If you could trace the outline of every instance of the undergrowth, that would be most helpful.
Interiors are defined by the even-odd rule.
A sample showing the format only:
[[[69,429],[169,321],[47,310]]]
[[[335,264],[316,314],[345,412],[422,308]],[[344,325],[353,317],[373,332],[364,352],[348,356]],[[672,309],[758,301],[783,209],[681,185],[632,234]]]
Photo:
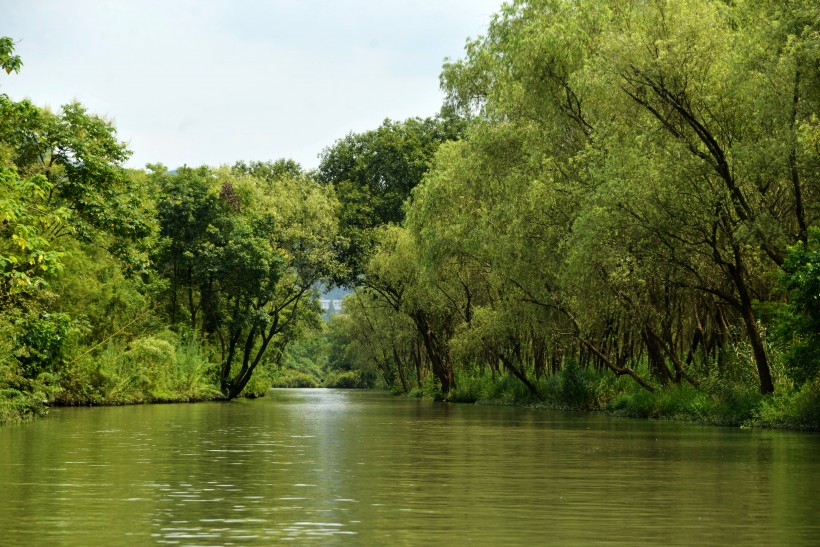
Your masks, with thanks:
[[[714,425],[766,427],[820,431],[820,379],[797,388],[785,381],[775,395],[764,396],[746,383],[731,379],[707,378],[695,386],[685,382],[656,387],[655,391],[648,391],[626,376],[616,377],[609,372],[583,368],[571,363],[558,373],[534,382],[539,393],[534,394],[520,381],[512,375],[473,370],[459,373],[456,377],[456,387],[445,397],[433,392],[432,397],[452,402],[525,406],[580,411],[602,411],[625,417],[687,421]],[[424,395],[423,390],[417,390],[409,395]]]

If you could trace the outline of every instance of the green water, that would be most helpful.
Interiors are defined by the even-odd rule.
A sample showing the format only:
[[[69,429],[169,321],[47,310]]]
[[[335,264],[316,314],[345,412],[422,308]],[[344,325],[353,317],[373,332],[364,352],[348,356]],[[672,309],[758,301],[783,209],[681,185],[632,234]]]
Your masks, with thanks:
[[[362,545],[820,545],[820,435],[758,431],[627,420],[598,415],[445,404],[391,397],[381,393],[328,390],[275,390],[266,399],[222,403],[55,410],[45,419],[0,430],[0,545],[120,545],[165,544],[196,545],[301,543]]]

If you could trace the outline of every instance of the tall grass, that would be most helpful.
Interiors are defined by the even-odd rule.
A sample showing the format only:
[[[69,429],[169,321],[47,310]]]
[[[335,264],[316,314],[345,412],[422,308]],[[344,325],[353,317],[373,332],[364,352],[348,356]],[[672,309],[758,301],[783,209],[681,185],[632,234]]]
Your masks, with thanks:
[[[758,426],[820,431],[820,378],[815,378],[813,382],[808,382],[798,389],[784,390],[769,397],[765,397],[761,403],[755,410],[752,423]]]
[[[158,335],[138,338],[125,347],[120,343],[111,342],[96,355],[86,355],[74,362],[68,364],[62,371],[59,390],[53,401],[59,404],[81,405],[96,404],[127,404],[149,402],[191,401],[211,399],[220,396],[214,382],[215,365],[208,360],[201,347],[195,340],[181,340],[173,333],[162,333]]]

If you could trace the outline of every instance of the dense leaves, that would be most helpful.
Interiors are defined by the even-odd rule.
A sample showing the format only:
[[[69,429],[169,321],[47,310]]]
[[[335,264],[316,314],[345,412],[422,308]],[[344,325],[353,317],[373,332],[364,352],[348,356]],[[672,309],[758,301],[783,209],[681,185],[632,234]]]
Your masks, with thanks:
[[[810,228],[808,243],[799,242],[789,249],[783,269],[781,281],[789,297],[788,305],[783,307],[781,320],[777,327],[780,338],[786,342],[787,351],[785,356],[787,371],[796,382],[802,383],[818,379],[820,375],[820,228]]]
[[[356,277],[362,273],[375,243],[377,227],[388,223],[399,224],[404,217],[404,204],[411,192],[420,182],[440,144],[458,138],[465,124],[456,117],[443,115],[436,118],[411,118],[402,122],[387,120],[377,129],[357,134],[350,134],[323,151],[316,177],[322,182],[333,185],[341,203],[341,228],[349,243],[339,254],[352,271],[350,279],[340,281],[356,282]]]
[[[269,385],[371,385],[374,380],[391,389],[463,400],[486,398],[577,408],[604,408],[633,415],[687,414],[733,424],[756,419],[772,424],[815,428],[820,339],[818,232],[820,221],[820,6],[809,0],[787,2],[514,0],[502,7],[483,36],[468,41],[464,58],[445,62],[441,80],[447,101],[438,117],[385,122],[373,130],[346,136],[324,150],[316,173],[306,173],[293,160],[239,162],[232,166],[127,171],[122,165],[129,154],[111,124],[74,103],[54,112],[0,95],[0,387],[42,399],[81,402],[162,400],[260,393]],[[316,292],[334,284],[356,288],[329,327],[320,326]],[[9,39],[1,39],[0,66],[11,74],[22,66]]]
[[[364,336],[383,347],[396,328],[382,315],[392,308],[397,317],[429,319],[415,324],[417,341],[433,340],[422,359],[434,371],[436,355],[444,357],[456,376],[479,377],[486,371],[515,378],[535,399],[549,397],[550,388],[542,383],[570,365],[629,377],[648,393],[685,382],[704,390],[725,383],[756,387],[763,395],[788,386],[777,347],[785,347],[788,375],[799,384],[815,377],[817,343],[811,309],[818,288],[812,284],[813,247],[809,235],[819,219],[817,121],[820,96],[817,62],[820,13],[814,1],[721,3],[713,0],[624,3],[611,1],[521,0],[503,6],[484,36],[468,42],[465,59],[446,62],[441,76],[449,109],[470,121],[460,141],[439,146],[431,167],[406,204],[401,238],[384,240],[364,274],[360,302],[352,313],[370,319],[370,333],[348,323],[351,345]],[[779,319],[765,309],[783,298],[776,279],[781,278],[789,301]],[[385,351],[371,352],[375,367],[396,369],[400,355],[385,365]],[[773,346],[770,332],[780,332],[786,346]],[[444,393],[454,387],[435,374]]]
[[[92,114],[77,102],[53,112],[0,94],[0,389],[3,417],[8,417],[6,402],[25,416],[46,400],[70,404],[184,400],[263,393],[289,345],[319,323],[317,288],[347,275],[337,258],[347,242],[338,235],[338,204],[332,187],[317,183],[292,161],[237,163],[233,168],[183,167],[171,173],[163,165],[150,165],[147,172],[125,169],[123,163],[131,154],[110,122]],[[9,39],[0,39],[0,64],[10,73],[22,66]]]

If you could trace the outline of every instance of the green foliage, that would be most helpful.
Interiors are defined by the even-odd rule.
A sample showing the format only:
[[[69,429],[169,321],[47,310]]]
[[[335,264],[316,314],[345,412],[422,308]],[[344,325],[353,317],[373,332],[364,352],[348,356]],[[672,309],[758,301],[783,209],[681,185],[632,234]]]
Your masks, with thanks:
[[[405,203],[402,225],[371,231],[374,250],[358,257],[368,260],[346,322],[340,321],[342,353],[354,368],[377,368],[389,386],[408,391],[403,356],[412,355],[420,376],[431,371],[446,397],[469,401],[484,397],[515,401],[540,396],[547,405],[599,409],[618,396],[617,408],[645,415],[687,414],[690,405],[709,420],[737,423],[747,420],[760,400],[749,388],[755,381],[761,393],[772,393],[780,376],[781,357],[770,336],[779,330],[789,348],[786,363],[792,379],[805,382],[816,376],[817,331],[810,310],[816,294],[810,227],[820,217],[818,125],[820,86],[817,69],[817,2],[726,2],[703,0],[624,4],[611,1],[515,0],[502,7],[483,36],[468,42],[464,59],[446,62],[441,77],[450,110],[470,121],[458,140],[438,146],[431,163]],[[325,180],[351,181],[356,201],[373,203],[365,217],[378,218],[393,182],[400,186],[402,171],[380,187],[386,154],[370,154],[366,145],[391,133],[384,127],[363,136],[352,136],[327,152]],[[790,303],[776,328],[761,313],[780,303],[775,282],[782,265]],[[502,387],[493,395],[470,370],[495,370],[491,385]],[[640,387],[633,397],[621,384],[630,380]],[[697,384],[707,387],[705,395],[691,395]]]
[[[271,354],[278,361],[306,329],[319,321],[314,287],[341,274],[334,248],[339,244],[336,216],[337,204],[331,191],[298,172],[298,165],[286,162],[239,164],[233,169],[183,168],[173,175],[157,169],[153,175],[162,191],[157,207],[161,239],[156,254],[161,273],[169,282],[165,299],[172,325],[184,320],[206,340],[220,340],[221,364],[219,378],[220,388],[226,398],[237,397]]]
[[[464,122],[450,116],[433,118],[411,118],[401,122],[386,120],[376,129],[357,134],[350,134],[323,151],[316,176],[321,182],[333,185],[342,203],[340,219],[341,230],[348,242],[346,248],[340,250],[340,257],[349,267],[348,276],[337,281],[355,281],[363,272],[375,244],[375,229],[387,223],[399,224],[404,217],[403,207],[413,188],[419,184],[440,144],[458,138],[463,128]]]
[[[170,332],[165,332],[158,335],[138,338],[125,347],[122,343],[111,342],[96,355],[86,354],[70,364],[63,372],[60,384],[62,388],[55,401],[62,404],[129,404],[147,402],[192,401],[211,399],[220,395],[214,385],[215,367],[203,353],[202,347],[193,340],[185,340]]]
[[[474,371],[462,371],[456,375],[456,387],[448,393],[444,400],[454,402],[477,403],[499,405],[536,405],[540,400],[517,378],[511,374],[499,374],[495,377],[488,371]],[[433,397],[440,397],[438,393]]]
[[[563,368],[559,376],[558,385],[558,394],[561,401],[573,408],[587,410],[596,408],[597,398],[596,390],[598,377],[593,371],[581,368],[577,363],[570,361]]]
[[[278,388],[317,388],[320,384],[316,377],[308,373],[298,370],[287,369],[287,370],[280,371],[273,375],[271,387]]]
[[[816,379],[802,385],[799,389],[782,392],[766,398],[762,401],[759,407],[755,410],[753,423],[760,426],[793,429],[802,429],[816,431],[820,431],[820,380]]]
[[[529,404],[580,410],[605,409],[634,416],[816,428],[820,353],[820,232],[810,227],[820,220],[820,53],[817,2],[729,2],[698,0],[628,3],[607,0],[512,0],[494,17],[485,35],[468,42],[464,59],[446,62],[441,76],[448,103],[438,118],[386,122],[372,131],[349,135],[324,151],[316,174],[308,175],[293,161],[238,163],[232,167],[131,172],[122,167],[130,154],[111,123],[74,102],[54,112],[0,95],[0,400],[4,413],[33,414],[46,399],[69,403],[116,403],[259,395],[275,385],[382,385],[390,390],[454,401]],[[316,288],[333,282],[359,285],[326,332],[320,330]],[[22,65],[10,38],[0,38],[0,67],[10,73]]]
[[[69,218],[69,211],[64,208],[41,211],[33,205],[44,198],[53,186],[40,174],[27,179],[20,178],[16,169],[0,165],[0,270],[0,303],[13,304],[23,295],[33,293],[46,286],[46,274],[58,271],[62,266],[63,252],[53,248],[51,238],[47,235],[54,224],[58,225]]]
[[[66,348],[70,334],[77,328],[69,315],[60,313],[56,314],[45,313],[37,317],[27,316],[20,320],[19,331],[16,342],[19,349],[18,358],[22,366],[24,376],[28,378],[35,378],[42,372],[57,372],[64,359]]]
[[[269,364],[264,363],[255,370],[253,375],[248,382],[241,394],[242,397],[253,398],[264,397],[274,385],[275,372]]]
[[[423,379],[420,385],[410,390],[407,394],[408,397],[434,399],[432,400],[440,401],[444,399],[441,387],[436,378],[433,374],[427,374]],[[401,391],[395,387],[391,390],[394,394],[402,394],[402,391]]]
[[[320,321],[315,287],[346,275],[336,256],[347,243],[338,233],[338,202],[331,187],[314,182],[294,161],[237,163],[233,168],[182,168],[171,174],[161,165],[149,166],[150,174],[122,167],[130,153],[111,123],[75,102],[54,111],[0,95],[0,352],[0,401],[4,415],[35,413],[47,401],[58,404],[117,404],[154,401],[178,401],[265,394],[289,347]],[[9,38],[0,38],[0,68],[16,72],[22,64]],[[324,350],[312,351],[318,359]]]
[[[462,125],[455,119],[428,118],[424,119],[412,118],[400,123],[386,119],[379,128],[359,134],[351,134],[324,151],[318,173],[319,179],[326,183],[338,184],[344,181],[352,182],[356,188],[367,191],[373,202],[375,217],[372,226],[391,222],[400,223],[403,217],[402,206],[413,188],[418,185],[439,145],[443,142],[457,139]]]
[[[456,374],[456,388],[452,390],[448,393],[447,400],[452,402],[465,403],[476,403],[489,400],[489,392],[493,391],[493,379],[489,373],[483,374],[479,371],[462,370]]]
[[[653,393],[633,388],[620,389],[605,405],[605,409],[620,415],[633,417],[663,419],[673,419],[720,425],[741,425],[749,423],[762,401],[766,400],[751,386],[719,380],[713,380],[698,388],[685,384],[659,390]]]
[[[323,380],[321,386],[327,388],[362,389],[374,388],[375,384],[375,375],[357,370],[342,371],[334,370],[328,373]]]
[[[13,102],[0,94],[0,142],[10,150],[11,159],[24,180],[41,175],[49,185],[49,191],[31,197],[32,204],[47,214],[58,214],[63,208],[72,211],[71,221],[49,226],[53,238],[72,235],[87,242],[104,234],[115,237],[107,242],[111,251],[125,253],[127,249],[117,244],[120,238],[134,240],[148,235],[149,229],[140,201],[145,198],[128,171],[121,164],[131,155],[124,143],[117,141],[116,130],[110,122],[90,113],[79,103],[64,105],[58,114],[37,107],[28,101]]]
[[[0,425],[10,423],[28,420],[36,417],[45,415],[47,411],[42,398],[42,393],[28,390],[23,391],[12,388],[0,389]]]
[[[820,376],[820,228],[812,227],[809,233],[808,243],[799,242],[790,248],[780,278],[781,285],[788,295],[788,303],[783,306],[776,326],[776,335],[786,345],[785,364],[787,372],[792,379],[799,384],[813,381]]]
[[[9,37],[0,37],[0,69],[3,69],[8,75],[13,71],[18,73],[22,65],[22,61],[20,57],[13,54],[14,50],[14,41]]]

